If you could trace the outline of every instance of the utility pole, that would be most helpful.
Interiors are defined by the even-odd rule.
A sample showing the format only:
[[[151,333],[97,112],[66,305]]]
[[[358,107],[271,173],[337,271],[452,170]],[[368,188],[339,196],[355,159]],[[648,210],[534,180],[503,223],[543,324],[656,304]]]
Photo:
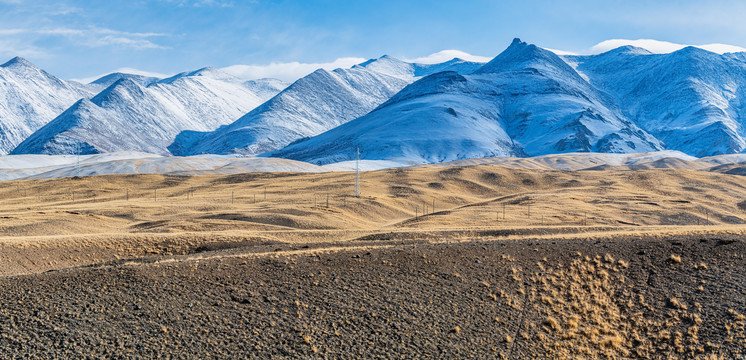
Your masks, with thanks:
[[[76,143],[76,153],[77,157],[76,170],[76,175],[79,176],[80,176],[80,142]]]
[[[355,185],[355,196],[359,198],[361,194],[360,191],[360,176],[359,167],[360,153],[359,148],[357,148],[356,161]]]

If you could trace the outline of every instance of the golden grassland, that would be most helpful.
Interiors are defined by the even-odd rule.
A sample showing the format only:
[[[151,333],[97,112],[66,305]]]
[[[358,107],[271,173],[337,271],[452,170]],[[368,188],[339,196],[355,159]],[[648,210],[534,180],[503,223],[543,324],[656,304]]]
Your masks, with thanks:
[[[349,247],[352,240],[387,240],[460,241],[477,238],[509,239],[530,236],[540,238],[617,236],[623,234],[658,236],[675,233],[708,232],[742,233],[746,210],[746,181],[745,177],[690,170],[593,171],[521,170],[489,166],[429,167],[386,170],[362,173],[360,198],[353,197],[354,173],[282,174],[263,173],[215,176],[118,175],[0,183],[0,275],[42,272],[47,270],[150,255],[189,254],[198,249],[245,244],[321,244]]]
[[[0,294],[0,342],[10,354],[110,357],[133,351],[141,356],[304,358],[422,356],[501,358],[732,358],[746,354],[746,334],[743,236],[746,232],[746,177],[692,170],[659,169],[586,171],[524,170],[480,165],[459,167],[424,167],[363,172],[360,197],[353,197],[354,173],[205,175],[199,176],[125,175],[0,183],[0,279],[6,291]]]

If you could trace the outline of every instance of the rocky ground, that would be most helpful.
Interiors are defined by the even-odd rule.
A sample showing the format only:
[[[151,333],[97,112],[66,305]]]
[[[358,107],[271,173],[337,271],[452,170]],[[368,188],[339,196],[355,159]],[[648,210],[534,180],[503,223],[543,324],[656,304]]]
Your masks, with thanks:
[[[305,248],[259,255],[244,247],[203,252],[200,257],[158,258],[0,278],[0,358],[226,358],[510,358],[705,358],[742,359],[746,354],[746,242],[739,236],[702,235],[655,238],[623,237],[610,239],[504,240],[465,239],[441,243],[399,243],[345,249]]]

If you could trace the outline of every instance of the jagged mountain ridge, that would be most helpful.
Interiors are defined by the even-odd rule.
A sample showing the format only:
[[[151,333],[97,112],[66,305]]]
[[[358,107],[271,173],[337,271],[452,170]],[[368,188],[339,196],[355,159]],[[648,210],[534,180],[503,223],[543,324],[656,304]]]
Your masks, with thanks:
[[[139,151],[160,154],[170,154],[166,148],[180,132],[189,129],[207,131],[228,123],[266,100],[268,89],[282,84],[275,82],[259,83],[246,83],[212,68],[205,68],[193,72],[183,73],[144,86],[131,77],[124,76],[90,100],[81,100],[29,137],[13,150],[12,154],[72,154],[80,152],[84,154],[123,151]],[[255,93],[251,86],[257,86],[260,90]]]
[[[567,57],[589,81],[612,96],[618,104],[622,104],[626,115],[664,143],[667,149],[678,150],[693,156],[707,156],[731,153],[740,153],[746,151],[746,131],[743,120],[746,116],[744,101],[746,97],[746,64],[743,53],[721,55],[693,47],[689,47],[667,54],[652,54],[642,49],[626,46],[595,56],[571,56]]]
[[[660,142],[628,120],[606,95],[587,82],[564,61],[553,53],[515,39],[507,49],[491,61],[470,74],[443,72],[426,77],[410,85],[370,113],[315,137],[297,142],[283,149],[264,155],[290,158],[321,164],[350,160],[358,147],[362,150],[364,159],[409,161],[415,163],[439,162],[473,157],[496,156],[531,156],[552,153],[577,152],[644,152],[662,149]]]
[[[222,110],[199,102],[204,92],[160,90],[147,101],[134,100],[146,93],[129,86],[131,93],[102,107],[92,99],[71,106],[56,124],[18,148],[18,152],[69,153],[80,147],[97,152],[132,150],[183,155],[205,153],[239,153],[252,155],[273,150],[275,155],[292,153],[276,150],[286,145],[295,154],[300,144],[311,145],[316,139],[306,139],[356,119],[386,116],[386,122],[358,125],[336,134],[340,137],[319,143],[318,151],[302,150],[315,163],[349,159],[354,150],[352,144],[359,140],[365,156],[411,159],[415,162],[436,162],[457,158],[487,156],[525,156],[576,151],[629,152],[671,149],[698,156],[746,152],[746,131],[743,124],[746,71],[746,56],[742,53],[720,55],[696,48],[687,48],[668,54],[652,54],[642,49],[627,46],[593,56],[557,56],[543,49],[517,41],[522,50],[512,45],[487,64],[470,63],[459,59],[432,65],[412,64],[385,56],[343,70],[317,71],[253,111],[212,122]],[[114,73],[87,85],[58,80],[78,94],[70,102],[95,95],[92,91],[127,79],[145,89],[177,85],[185,79],[235,83],[231,76],[206,68],[161,79]],[[17,87],[12,100],[0,105],[0,113],[12,103],[28,115],[45,100],[23,101],[24,85],[0,81],[0,97],[3,85]],[[282,87],[267,79],[242,83],[255,95],[267,100]],[[39,69],[15,71],[16,77],[26,81],[32,79],[48,90],[58,83],[38,74],[54,78]],[[14,59],[0,68],[26,69],[34,66],[21,59]],[[217,108],[234,106],[242,100],[223,93],[229,99]],[[21,127],[15,124],[0,135],[11,134]],[[181,127],[155,117],[177,119]],[[146,105],[166,100],[167,106]],[[150,126],[139,123],[150,116]],[[394,131],[406,129],[405,136]],[[173,113],[191,114],[183,118]],[[152,134],[144,137],[134,131]]]
[[[40,128],[78,100],[95,95],[94,91],[85,85],[71,81],[65,81],[55,77],[40,69],[23,58],[17,57],[0,66],[0,154],[6,154],[34,132]]]
[[[237,153],[253,155],[281,148],[299,139],[321,133],[367,113],[388,99],[418,77],[445,69],[454,69],[470,72],[482,65],[457,59],[442,64],[428,65],[412,64],[387,56],[383,56],[346,69],[336,69],[332,71],[320,69],[300,79],[276,96],[234,122],[209,133],[187,131],[181,134],[169,148],[174,155],[188,155],[206,153]]]

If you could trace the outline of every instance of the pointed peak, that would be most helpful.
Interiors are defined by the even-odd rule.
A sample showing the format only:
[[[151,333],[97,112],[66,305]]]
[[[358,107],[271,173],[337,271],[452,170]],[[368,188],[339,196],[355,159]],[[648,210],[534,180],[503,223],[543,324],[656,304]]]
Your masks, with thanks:
[[[194,77],[204,77],[217,80],[233,82],[240,82],[240,79],[223,71],[219,69],[214,67],[208,66],[192,71],[184,72],[180,73],[168,78],[160,80],[156,83],[166,84],[170,84],[180,79]]]
[[[36,68],[36,66],[24,58],[20,57],[14,57],[14,58],[3,64],[0,67],[7,68],[15,68],[19,67],[30,68]]]
[[[533,44],[527,44],[516,37],[509,47],[474,73],[496,73],[524,68],[530,68],[550,66],[565,68],[566,66],[565,62],[552,52],[541,48]]]
[[[130,79],[138,83],[143,86],[147,86],[154,82],[158,81],[158,78],[141,75],[119,72],[115,72],[110,74],[105,75],[95,80],[90,83],[91,84],[108,87],[111,85],[124,78]]]
[[[372,64],[381,63],[388,63],[392,62],[397,63],[404,63],[404,61],[386,54],[377,58],[370,59],[364,62],[354,66],[352,67],[367,67]]]
[[[516,38],[513,39],[510,45],[511,46],[525,46],[529,45],[527,43],[522,41],[521,39],[516,37]]]
[[[677,55],[683,55],[688,56],[700,54],[703,55],[709,55],[718,56],[719,54],[703,49],[699,47],[691,46],[687,46],[685,47],[680,49],[670,54]]]
[[[620,54],[641,55],[649,55],[653,53],[643,48],[630,45],[626,45],[608,51],[599,55],[613,55]]]
[[[221,71],[214,67],[208,66],[209,67],[204,67],[194,71],[187,73],[186,76],[203,76],[215,73]]]
[[[123,94],[138,92],[143,92],[143,87],[132,79],[125,77],[118,80],[102,91],[91,99],[91,103],[92,102],[96,104],[101,104],[101,101],[104,101],[113,97],[119,97]]]

